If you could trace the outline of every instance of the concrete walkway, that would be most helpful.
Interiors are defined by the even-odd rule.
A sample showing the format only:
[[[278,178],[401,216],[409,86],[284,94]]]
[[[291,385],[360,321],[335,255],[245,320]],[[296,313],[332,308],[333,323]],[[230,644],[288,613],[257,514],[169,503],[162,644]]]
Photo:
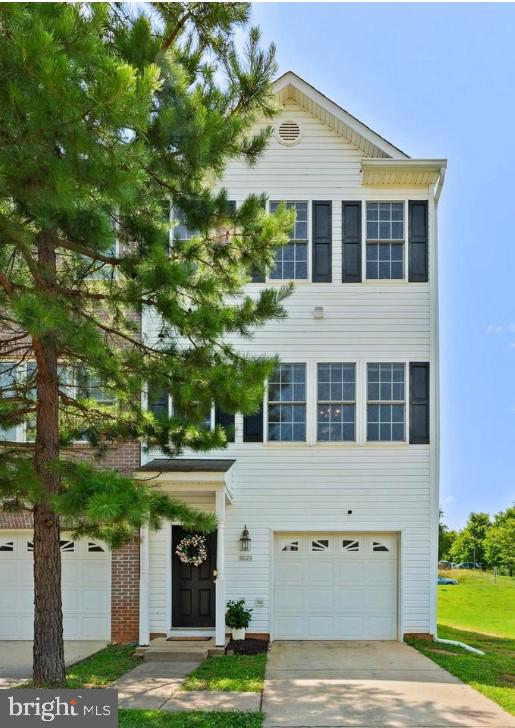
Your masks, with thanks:
[[[515,728],[515,719],[494,703],[444,670],[410,646],[397,642],[274,642],[268,662],[263,701],[266,728],[281,728],[288,726],[297,728],[349,726],[367,728],[378,726],[393,728],[435,728],[455,726],[463,728]]]
[[[160,709],[172,712],[190,710],[247,711],[260,711],[261,693],[194,691],[184,691],[180,689],[184,678],[198,666],[199,662],[172,662],[154,661],[139,665],[110,686],[118,690],[120,708]]]
[[[32,677],[33,641],[0,641],[0,688],[11,688]],[[65,640],[64,645],[65,661],[67,666],[71,665],[86,658],[105,647],[108,643],[104,641],[81,641]]]

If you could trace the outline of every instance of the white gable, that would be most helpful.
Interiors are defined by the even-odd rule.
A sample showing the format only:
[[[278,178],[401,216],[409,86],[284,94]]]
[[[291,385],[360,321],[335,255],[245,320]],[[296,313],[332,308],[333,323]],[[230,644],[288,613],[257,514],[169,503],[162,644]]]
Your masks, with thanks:
[[[364,156],[374,158],[409,159],[407,155],[305,81],[289,70],[275,82],[274,87],[279,103],[285,105],[294,102],[355,146],[360,149]]]
[[[254,167],[250,168],[244,160],[234,160],[227,165],[223,178],[223,186],[227,189],[231,199],[241,200],[251,193],[266,193],[270,199],[280,194],[279,200],[288,190],[288,199],[304,199],[322,195],[333,199],[335,195],[353,193],[361,184],[361,167],[363,152],[298,105],[289,101],[272,121],[274,129],[278,129],[282,122],[292,119],[299,124],[301,131],[301,141],[295,146],[283,146],[274,132],[265,150]]]

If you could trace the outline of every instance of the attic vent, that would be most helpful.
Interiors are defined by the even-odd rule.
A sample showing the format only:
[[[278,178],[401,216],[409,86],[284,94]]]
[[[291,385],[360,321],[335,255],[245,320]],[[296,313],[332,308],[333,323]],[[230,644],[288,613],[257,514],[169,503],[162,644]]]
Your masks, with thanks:
[[[301,137],[301,129],[298,123],[292,120],[286,120],[279,125],[278,132],[278,137],[280,142],[285,145],[293,145],[299,142]]]

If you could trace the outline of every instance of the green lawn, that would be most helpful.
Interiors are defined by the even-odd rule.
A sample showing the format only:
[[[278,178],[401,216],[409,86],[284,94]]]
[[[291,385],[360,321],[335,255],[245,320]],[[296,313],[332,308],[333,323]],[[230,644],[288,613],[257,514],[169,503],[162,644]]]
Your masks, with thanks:
[[[492,573],[464,570],[440,571],[442,575],[457,578],[460,583],[456,586],[438,586],[438,623],[447,626],[502,637],[515,638],[515,577],[498,576],[496,584]]]
[[[71,688],[85,687],[90,688],[102,688],[107,686],[116,679],[141,663],[143,659],[134,655],[136,644],[124,644],[120,645],[110,645],[87,658],[69,667],[66,674],[66,687]],[[25,682],[18,687],[27,688],[32,687],[32,682]]]
[[[142,658],[134,655],[135,644],[128,645],[110,645],[91,656],[69,668],[67,674],[67,687],[73,688],[80,687],[88,687],[97,688],[104,687],[141,663]]]
[[[443,638],[460,641],[486,652],[484,656],[475,655],[460,648],[431,642],[424,640],[407,640],[417,649],[454,675],[500,705],[507,711],[515,715],[515,639],[500,638],[478,633],[459,630],[439,624],[438,635]]]
[[[412,645],[457,677],[497,703],[507,711],[515,715],[515,578],[498,576],[496,584],[491,573],[462,570],[453,570],[439,573],[459,580],[459,584],[451,586],[438,586],[438,635],[443,638],[460,641],[484,651],[484,656],[475,655],[460,648],[419,640],[408,640]]]
[[[229,655],[218,657],[211,657],[206,660],[187,677],[183,685],[184,690],[236,691],[241,692],[260,692],[263,688],[267,654],[259,654],[250,656],[236,655]]]
[[[121,709],[119,713],[119,728],[261,728],[263,720],[263,713],[225,712],[209,712],[199,711],[170,713],[165,711],[155,710],[127,710]]]

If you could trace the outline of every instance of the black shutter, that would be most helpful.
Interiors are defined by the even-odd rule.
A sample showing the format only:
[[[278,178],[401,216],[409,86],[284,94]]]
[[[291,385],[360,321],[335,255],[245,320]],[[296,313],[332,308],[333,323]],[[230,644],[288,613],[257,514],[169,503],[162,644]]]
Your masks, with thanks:
[[[414,282],[428,282],[428,205],[427,201],[409,201],[409,281]]]
[[[251,273],[251,282],[265,282],[266,279],[265,274],[256,269],[254,269]],[[261,207],[266,210],[266,201],[262,199],[261,203]]]
[[[169,413],[169,396],[168,391],[165,387],[158,385],[154,385],[150,384],[148,390],[148,409],[157,417],[168,417]]]
[[[243,418],[243,442],[263,442],[263,405],[261,405],[259,411],[251,415],[245,415]]]
[[[428,444],[430,439],[429,434],[429,394],[430,374],[429,363],[425,362],[412,362],[410,365],[410,438],[409,440],[411,444]]]
[[[332,205],[331,201],[313,201],[312,205],[313,229],[312,282],[331,282],[332,278]]]
[[[346,283],[361,282],[362,278],[361,267],[361,249],[362,245],[361,236],[361,202],[342,202],[342,252],[343,258],[342,281]]]
[[[235,418],[234,414],[229,414],[223,411],[219,407],[215,407],[215,425],[221,426],[226,429],[227,439],[228,442],[234,442],[234,434]]]

